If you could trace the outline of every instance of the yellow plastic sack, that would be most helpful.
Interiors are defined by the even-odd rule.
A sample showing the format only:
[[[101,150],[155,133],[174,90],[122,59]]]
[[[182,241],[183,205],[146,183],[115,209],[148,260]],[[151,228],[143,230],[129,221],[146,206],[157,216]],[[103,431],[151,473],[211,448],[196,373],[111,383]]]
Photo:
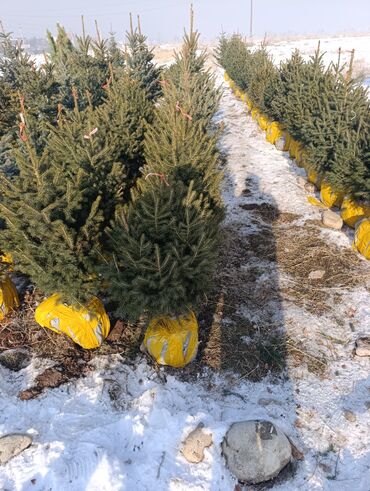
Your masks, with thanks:
[[[7,275],[4,280],[0,282],[0,320],[3,320],[7,314],[16,308],[20,306],[20,303],[17,291],[15,286],[11,280]]]
[[[370,218],[370,204],[361,204],[354,201],[349,198],[344,198],[341,208],[341,216],[343,220],[346,224],[352,228],[355,228],[356,223],[360,220],[364,218]]]
[[[247,94],[246,93],[245,100],[246,104],[249,110],[251,111],[253,108],[253,104],[251,100]]]
[[[295,159],[297,158],[297,154],[302,150],[302,145],[297,141],[292,138],[291,137],[289,148],[290,157],[293,159]]]
[[[262,131],[266,131],[269,124],[269,121],[267,117],[261,114],[260,113],[257,120],[258,124]]]
[[[320,196],[323,203],[330,208],[336,206],[336,207],[340,207],[343,201],[344,197],[344,193],[338,192],[333,189],[327,182],[323,181],[321,185],[321,191]]]
[[[224,72],[224,79],[227,83],[228,82],[231,80],[230,77],[227,72]]]
[[[322,177],[317,174],[317,172],[309,168],[306,168],[307,177],[308,181],[315,185],[319,190],[321,187],[322,181]]]
[[[288,152],[290,147],[291,141],[292,139],[288,132],[285,132],[284,137],[285,135],[285,144],[283,150],[284,152]]]
[[[9,253],[5,253],[1,255],[0,256],[0,262],[3,263],[9,264],[13,264],[13,262],[12,255]]]
[[[274,144],[277,140],[283,136],[283,133],[279,124],[280,123],[275,122],[271,122],[268,126],[266,132],[266,139],[269,143]]]
[[[167,365],[178,368],[185,366],[193,360],[197,354],[198,344],[198,324],[194,313],[190,312],[188,315],[179,317],[175,319],[165,316],[155,318],[150,323],[147,329],[144,340],[144,346],[149,353],[154,357],[158,364]]]
[[[312,196],[307,196],[307,199],[309,203],[320,208],[325,209],[326,209],[326,206],[319,200],[316,197]]]
[[[257,121],[260,114],[258,109],[257,108],[253,108],[251,111],[252,120],[253,119]]]
[[[13,270],[13,260],[11,254],[7,253],[3,253],[5,254],[0,254],[0,264],[7,265],[6,268],[7,272],[12,272]]]
[[[110,330],[110,322],[103,305],[99,299],[93,298],[89,304],[85,307],[78,308],[69,306],[61,302],[61,296],[58,294],[54,294],[39,305],[35,312],[35,319],[37,323],[43,327],[48,328],[58,333],[62,333],[68,336],[76,343],[85,349],[91,349],[99,347],[108,335]]]
[[[370,219],[362,219],[356,226],[356,230],[353,244],[354,248],[358,250],[366,259],[370,259]]]

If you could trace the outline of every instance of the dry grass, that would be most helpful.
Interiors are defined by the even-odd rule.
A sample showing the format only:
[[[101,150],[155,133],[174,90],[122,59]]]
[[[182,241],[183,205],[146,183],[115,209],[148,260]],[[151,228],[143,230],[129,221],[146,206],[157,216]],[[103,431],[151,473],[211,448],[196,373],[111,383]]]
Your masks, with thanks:
[[[67,337],[56,333],[40,326],[34,321],[34,313],[37,306],[43,299],[38,291],[27,292],[22,299],[22,306],[2,322],[0,328],[0,350],[15,348],[21,348],[30,350],[34,356],[51,360],[61,367],[66,367],[78,360],[80,364],[88,363],[94,356],[119,353],[125,358],[134,358],[139,350],[144,328],[143,321],[137,324],[125,323],[119,323],[111,316],[113,328],[108,338],[101,348],[94,350],[84,350]],[[119,338],[115,334],[119,328],[120,334]]]
[[[253,232],[243,233],[238,225],[223,229],[224,241],[212,291],[201,307],[198,316],[200,327],[200,345],[197,360],[180,371],[168,368],[165,373],[174,373],[186,379],[195,378],[203,367],[207,366],[216,371],[231,371],[243,378],[258,380],[269,372],[278,373],[286,366],[287,359],[294,365],[306,363],[309,369],[319,374],[325,370],[326,361],[320,353],[308,352],[302,344],[287,337],[283,306],[283,301],[289,301],[318,316],[331,310],[335,302],[350,289],[365,284],[369,274],[369,267],[351,251],[326,242],[320,235],[320,222],[313,220],[307,221],[304,227],[296,224],[300,216],[293,213],[280,213],[273,204],[266,203],[258,204],[252,203],[241,206],[245,211],[244,222],[254,224]],[[0,350],[15,347],[29,348],[35,356],[50,358],[70,376],[82,375],[81,364],[87,364],[94,356],[119,353],[126,359],[133,359],[139,351],[145,327],[144,321],[135,325],[112,320],[113,329],[110,336],[100,349],[88,351],[82,349],[67,338],[42,328],[33,321],[35,307],[42,297],[36,291],[24,297],[21,309],[8,318],[0,327]],[[318,280],[309,279],[309,273],[317,270],[325,271],[324,276]],[[76,367],[76,373],[66,368],[71,365]],[[155,362],[148,357],[148,361],[155,367]]]

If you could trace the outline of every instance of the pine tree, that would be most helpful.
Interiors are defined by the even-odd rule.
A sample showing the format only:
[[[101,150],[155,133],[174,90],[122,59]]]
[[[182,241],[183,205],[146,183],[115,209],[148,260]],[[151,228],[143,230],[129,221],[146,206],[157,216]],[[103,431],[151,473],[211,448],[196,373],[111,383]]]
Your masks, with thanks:
[[[0,175],[0,190],[2,197],[0,204],[0,216],[5,220],[6,228],[0,231],[0,250],[11,251],[17,270],[30,276],[31,280],[46,294],[59,293],[71,304],[84,303],[99,292],[100,280],[96,271],[106,252],[106,229],[113,220],[116,212],[125,203],[138,171],[132,161],[141,156],[143,136],[147,123],[146,118],[151,119],[152,104],[146,100],[146,92],[127,78],[113,81],[107,89],[106,102],[95,110],[91,104],[84,110],[79,109],[77,96],[74,111],[60,116],[57,128],[49,126],[48,145],[38,146],[38,135],[32,134],[33,122],[29,123],[26,111],[23,116],[25,123],[24,138],[15,154],[20,174],[11,180],[4,175]]]
[[[109,236],[114,259],[103,272],[110,286],[108,295],[117,303],[119,314],[136,318],[144,312],[149,315],[177,315],[185,312],[196,305],[211,285],[219,241],[219,224],[223,216],[223,208],[220,190],[221,175],[216,147],[217,135],[207,132],[208,112],[203,116],[207,122],[192,117],[197,108],[191,104],[198,97],[188,93],[189,87],[198,87],[187,82],[192,78],[200,77],[201,73],[190,73],[188,64],[183,64],[172,81],[167,73],[164,95],[153,123],[148,130],[145,140],[145,152],[146,164],[132,196],[132,201],[119,215],[117,223]]]
[[[56,123],[59,87],[49,66],[43,65],[37,68],[20,43],[15,43],[11,38],[10,33],[1,35],[1,45],[4,56],[0,60],[0,77],[1,81],[0,98],[1,113],[0,120],[0,169],[10,175],[17,173],[17,167],[11,156],[11,150],[21,134],[19,116],[22,108],[27,107],[28,119],[35,121],[40,136],[45,135],[45,123],[51,122]],[[38,144],[42,144],[41,137]]]
[[[223,35],[220,40],[216,54],[216,59],[218,62],[225,70],[238,87],[244,91],[248,91],[248,86],[250,78],[249,70],[251,53],[246,42],[244,40],[240,35],[235,34],[228,39]]]
[[[109,61],[113,68],[115,73],[119,73],[124,69],[125,65],[125,56],[123,50],[119,48],[118,44],[116,40],[113,32],[111,32],[109,38],[108,45]]]
[[[109,64],[110,64],[110,55],[107,41],[100,38],[99,30],[97,30],[99,40],[95,41],[90,36],[86,34],[83,22],[83,31],[82,36],[76,36],[75,46],[68,36],[64,28],[57,24],[57,35],[55,39],[48,31],[48,38],[51,53],[49,63],[51,63],[54,75],[60,86],[60,103],[67,109],[73,109],[74,105],[74,98],[73,94],[76,90],[79,101],[79,106],[82,110],[91,104],[95,107],[103,102],[105,94],[104,88],[111,75]]]
[[[130,13],[130,31],[126,33],[127,44],[126,45],[126,62],[129,73],[132,79],[139,81],[142,87],[146,89],[149,100],[156,101],[162,94],[160,82],[161,78],[161,69],[155,65],[153,61],[154,57],[153,51],[148,48],[147,41],[147,37],[141,33],[140,19],[138,17],[138,27],[135,29],[133,28],[132,17]]]

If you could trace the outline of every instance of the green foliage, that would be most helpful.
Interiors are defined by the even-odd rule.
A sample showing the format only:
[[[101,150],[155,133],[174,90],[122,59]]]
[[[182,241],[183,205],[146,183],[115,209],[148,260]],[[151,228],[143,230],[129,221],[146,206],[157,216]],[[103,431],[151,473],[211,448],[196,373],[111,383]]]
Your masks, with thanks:
[[[27,107],[29,120],[37,121],[37,129],[39,136],[39,146],[45,142],[42,138],[46,136],[45,129],[45,122],[56,122],[59,86],[55,80],[50,66],[46,65],[37,68],[20,43],[15,43],[11,38],[10,34],[0,34],[0,40],[2,51],[4,55],[0,60],[0,107],[1,111],[0,122],[0,168],[10,176],[18,171],[9,151],[14,145],[18,139],[20,122],[19,115],[23,106]]]
[[[204,79],[204,68],[192,72],[188,63],[182,63],[183,58],[179,58],[176,70],[166,74],[163,98],[156,112],[156,116],[146,135],[145,142],[146,165],[143,169],[143,176],[137,181],[137,188],[132,194],[132,202],[120,214],[116,225],[110,234],[114,260],[103,272],[110,287],[110,296],[117,304],[119,313],[135,319],[144,312],[151,316],[158,315],[178,315],[195,306],[207,291],[211,283],[216,262],[219,239],[219,225],[224,213],[220,191],[222,175],[219,169],[219,158],[216,146],[218,133],[209,131],[210,116],[217,110],[218,95],[213,95],[214,106],[201,106],[204,112],[203,119],[199,107],[193,106],[200,98],[196,91],[203,93],[204,87],[195,82]],[[215,90],[210,78],[208,90]],[[190,42],[190,37],[186,37],[185,44]]]
[[[127,42],[126,47],[126,61],[130,76],[135,80],[139,81],[141,85],[147,92],[147,97],[151,100],[155,101],[160,97],[162,92],[160,83],[161,75],[161,69],[153,63],[154,56],[153,52],[148,48],[146,36],[141,33],[140,23],[137,29],[133,29],[131,16],[130,18],[131,24],[131,29],[126,35]]]
[[[229,39],[222,35],[217,52],[217,59],[238,86],[246,91],[256,107],[273,120],[280,122],[292,137],[303,145],[306,151],[306,163],[318,173],[325,176],[333,187],[356,199],[370,200],[369,134],[370,130],[369,111],[369,100],[366,90],[355,80],[351,78],[353,58],[348,67],[342,65],[339,52],[338,62],[325,67],[323,57],[319,46],[315,54],[306,62],[296,50],[289,59],[276,68],[264,47],[250,52],[245,42],[238,36],[233,36]]]
[[[48,143],[40,148],[37,144],[39,135],[33,133],[34,122],[25,115],[26,127],[26,139],[15,153],[20,174],[12,179],[0,174],[0,190],[2,197],[0,212],[6,223],[6,228],[0,231],[0,250],[12,251],[17,270],[30,276],[31,280],[46,294],[58,292],[70,303],[76,304],[85,302],[99,291],[100,281],[95,270],[106,251],[106,229],[114,218],[117,209],[123,205],[135,180],[138,168],[132,169],[132,162],[140,159],[144,131],[147,124],[146,118],[151,119],[151,105],[142,89],[127,77],[111,84],[106,94],[106,102],[95,110],[91,105],[81,111],[76,105],[75,110],[60,118],[57,128],[50,126]]]
[[[97,40],[86,34],[84,28],[82,36],[77,36],[74,45],[61,25],[57,25],[57,34],[55,38],[48,32],[50,51],[49,63],[55,78],[60,86],[59,98],[64,108],[73,109],[74,105],[74,91],[77,95],[80,109],[84,109],[89,105],[96,107],[104,102],[105,92],[105,86],[112,75],[113,65],[117,68],[121,68],[124,64],[124,57],[111,37],[110,41],[101,38],[97,27]]]

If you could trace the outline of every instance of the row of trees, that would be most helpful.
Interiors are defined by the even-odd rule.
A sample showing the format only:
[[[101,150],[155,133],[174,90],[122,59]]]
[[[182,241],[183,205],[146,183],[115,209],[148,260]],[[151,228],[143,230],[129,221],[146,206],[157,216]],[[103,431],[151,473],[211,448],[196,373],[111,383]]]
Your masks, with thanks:
[[[56,38],[49,33],[50,52],[42,66],[36,67],[31,58],[6,35],[2,36],[4,55],[0,63],[1,148],[0,167],[0,250],[12,254],[15,270],[27,275],[46,294],[59,293],[71,305],[83,305],[93,296],[103,294],[115,303],[118,311],[124,316],[136,318],[143,313],[177,315],[194,306],[207,290],[216,261],[219,225],[223,212],[220,191],[219,155],[216,146],[219,130],[212,125],[212,117],[217,109],[219,97],[213,76],[205,69],[205,54],[198,55],[198,33],[191,29],[173,66],[166,71],[157,67],[139,25],[134,30],[132,23],[124,50],[120,49],[114,38],[102,39],[98,31],[96,41],[84,33],[73,42],[59,25]]]
[[[335,190],[345,193],[355,200],[370,200],[370,103],[366,89],[352,75],[353,56],[348,66],[342,63],[340,50],[337,62],[325,67],[319,45],[314,56],[305,61],[299,51],[295,51],[289,59],[276,66],[265,47],[252,50],[238,34],[228,38],[222,35],[217,54],[218,62],[241,89],[246,92],[254,105],[271,120],[276,121],[296,140],[304,146],[307,165],[326,179]]]

